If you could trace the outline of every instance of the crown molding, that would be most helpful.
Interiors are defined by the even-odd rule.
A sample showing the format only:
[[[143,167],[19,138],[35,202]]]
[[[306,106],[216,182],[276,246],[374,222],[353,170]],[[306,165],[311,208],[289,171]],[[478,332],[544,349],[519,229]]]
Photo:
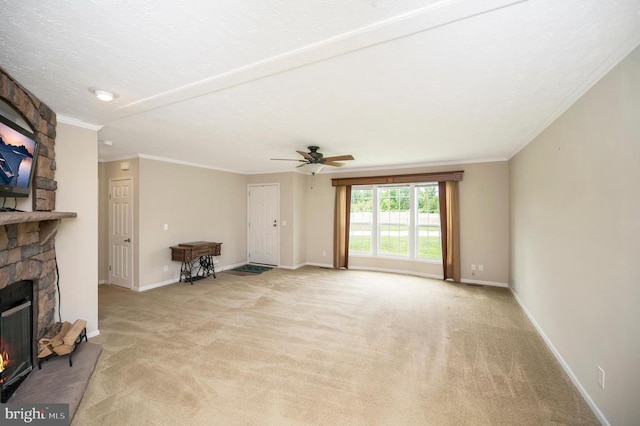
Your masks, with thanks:
[[[61,123],[90,130],[97,131],[101,130],[105,126],[85,122],[81,120],[63,115],[57,115],[56,117],[58,123]]]
[[[164,157],[156,156],[145,154],[139,153],[137,158],[147,159],[164,162],[200,168],[215,170],[225,172],[237,174],[246,174],[233,170],[210,166],[191,162],[179,160],[172,159]]]

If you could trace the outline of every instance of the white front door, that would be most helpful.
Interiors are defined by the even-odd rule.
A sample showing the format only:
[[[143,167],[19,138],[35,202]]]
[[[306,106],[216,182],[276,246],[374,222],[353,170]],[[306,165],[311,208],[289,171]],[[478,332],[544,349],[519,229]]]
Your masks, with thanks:
[[[109,195],[109,244],[110,248],[109,267],[109,283],[128,288],[133,288],[133,182],[132,178],[126,178],[124,179],[116,179],[110,180]]]
[[[248,185],[248,258],[249,262],[262,264],[277,265],[279,260],[279,187],[276,183],[267,185]]]

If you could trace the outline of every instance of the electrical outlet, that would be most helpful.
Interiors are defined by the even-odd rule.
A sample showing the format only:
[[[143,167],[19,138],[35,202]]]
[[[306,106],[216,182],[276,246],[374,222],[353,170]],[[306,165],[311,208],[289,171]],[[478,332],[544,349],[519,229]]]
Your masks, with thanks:
[[[479,272],[483,272],[484,271],[483,264],[479,264],[478,266],[478,270]]]
[[[476,271],[476,265],[474,264],[471,265],[471,270],[474,271]]]
[[[165,271],[163,272],[168,272],[168,265],[164,265],[163,270]]]
[[[603,369],[599,366],[598,367],[598,384],[604,391],[605,387],[605,373]]]
[[[323,257],[326,257],[327,253],[326,251],[323,251],[322,254]]]
[[[165,231],[167,231],[169,228],[168,224],[164,224],[163,229]]]

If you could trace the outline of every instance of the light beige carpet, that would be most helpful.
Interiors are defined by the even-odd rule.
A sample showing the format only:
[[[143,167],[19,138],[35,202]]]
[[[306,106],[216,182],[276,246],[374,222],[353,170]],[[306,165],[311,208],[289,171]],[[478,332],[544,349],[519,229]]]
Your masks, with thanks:
[[[240,276],[222,273],[191,285],[180,283],[141,293],[103,285],[99,291],[99,324],[102,335],[92,340],[103,345],[104,352],[72,425],[152,425],[275,424],[500,425],[599,424],[507,289],[468,286],[409,276],[361,271],[338,271],[307,267],[296,271],[274,270],[256,276]]]

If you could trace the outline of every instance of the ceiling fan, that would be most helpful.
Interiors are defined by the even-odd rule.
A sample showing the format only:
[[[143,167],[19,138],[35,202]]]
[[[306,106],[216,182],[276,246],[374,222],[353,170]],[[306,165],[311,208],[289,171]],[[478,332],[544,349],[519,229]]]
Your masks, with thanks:
[[[355,160],[352,155],[342,155],[338,156],[324,157],[322,153],[318,152],[319,146],[308,146],[309,152],[295,151],[305,159],[289,159],[273,158],[270,160],[291,161],[303,162],[296,168],[304,167],[310,170],[312,174],[316,173],[324,166],[342,167],[344,164],[337,161]]]

